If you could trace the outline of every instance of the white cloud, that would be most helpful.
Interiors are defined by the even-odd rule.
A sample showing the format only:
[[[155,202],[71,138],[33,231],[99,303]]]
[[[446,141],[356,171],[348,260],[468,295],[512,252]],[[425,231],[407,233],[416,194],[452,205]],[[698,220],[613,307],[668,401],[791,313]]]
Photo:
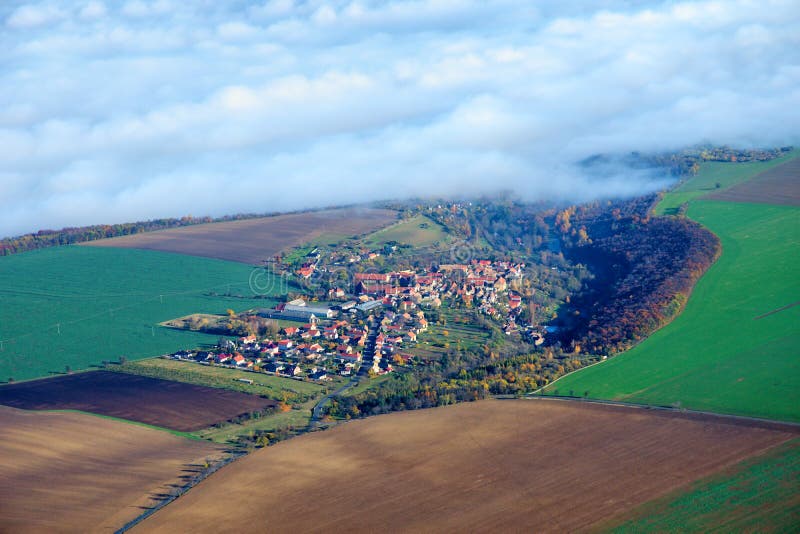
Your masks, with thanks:
[[[107,14],[107,10],[105,4],[99,1],[90,1],[83,6],[80,11],[80,17],[84,19],[92,19],[101,18]]]
[[[26,4],[18,7],[7,17],[6,25],[12,28],[19,29],[33,28],[52,23],[61,19],[64,15],[62,11],[54,5],[46,4]]]
[[[278,210],[408,195],[481,193],[511,188],[524,198],[582,200],[596,196],[636,194],[664,184],[655,177],[625,171],[587,178],[573,163],[593,154],[672,149],[699,142],[765,146],[798,143],[800,116],[800,9],[791,1],[622,2],[617,0],[531,4],[514,0],[277,0],[237,3],[130,0],[120,5],[92,0],[14,4],[0,7],[8,31],[0,33],[0,235],[9,235],[49,227],[171,216]]]

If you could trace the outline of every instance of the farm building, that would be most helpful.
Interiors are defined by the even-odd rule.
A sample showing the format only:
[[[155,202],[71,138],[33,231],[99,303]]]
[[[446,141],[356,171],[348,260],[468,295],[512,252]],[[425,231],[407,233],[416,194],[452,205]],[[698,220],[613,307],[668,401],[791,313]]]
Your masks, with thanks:
[[[371,300],[357,306],[356,307],[357,309],[365,313],[382,305],[382,301],[378,300]]]
[[[335,311],[329,307],[301,305],[290,303],[277,306],[274,310],[262,309],[259,313],[260,316],[269,318],[302,321],[311,321],[317,318],[331,319],[337,315]]]

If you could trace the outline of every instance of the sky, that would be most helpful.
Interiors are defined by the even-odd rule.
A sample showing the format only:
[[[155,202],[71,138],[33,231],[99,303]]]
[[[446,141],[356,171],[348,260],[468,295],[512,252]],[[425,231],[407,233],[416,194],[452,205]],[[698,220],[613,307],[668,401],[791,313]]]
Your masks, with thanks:
[[[667,185],[666,177],[622,168],[593,177],[575,164],[591,155],[675,150],[698,142],[760,148],[800,143],[800,4],[795,0],[748,0],[681,2],[454,0],[273,0],[257,2],[204,0],[34,1],[0,1],[0,237],[42,229],[177,216],[279,211],[404,197],[481,195],[504,189],[526,200],[581,201],[646,193]]]

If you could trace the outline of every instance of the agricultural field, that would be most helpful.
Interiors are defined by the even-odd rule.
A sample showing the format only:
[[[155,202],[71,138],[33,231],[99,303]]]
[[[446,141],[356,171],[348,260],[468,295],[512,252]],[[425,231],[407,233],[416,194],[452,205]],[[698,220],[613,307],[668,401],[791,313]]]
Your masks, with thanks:
[[[702,198],[738,202],[751,202],[782,205],[800,206],[800,156],[795,158],[781,165],[773,167],[749,180],[739,183],[728,189],[710,193]]]
[[[676,214],[681,204],[709,195],[716,195],[772,169],[800,157],[800,148],[772,161],[760,162],[732,163],[724,162],[705,162],[697,176],[691,177],[674,189],[666,194],[656,207],[655,215],[665,215]]]
[[[563,532],[586,529],[602,519],[620,516],[632,508],[791,439],[797,432],[775,425],[749,425],[712,416],[699,417],[629,408],[553,401],[509,401],[489,400],[420,411],[404,412],[342,424],[326,432],[315,432],[260,450],[224,469],[139,525],[134,532],[257,530],[267,525],[276,532],[382,531],[387,524],[399,531],[509,531]]]
[[[199,430],[241,415],[277,407],[276,401],[253,395],[142,376],[104,371],[93,371],[9,385],[0,387],[0,405],[30,410],[75,410],[137,422],[182,432]]]
[[[374,248],[381,248],[384,244],[394,242],[419,247],[430,247],[437,243],[445,243],[449,237],[442,226],[424,215],[417,215],[378,231],[366,237],[363,241],[366,246]]]
[[[214,366],[157,358],[112,366],[112,370],[157,378],[260,395],[283,402],[280,409],[273,413],[263,414],[258,417],[235,421],[225,421],[191,432],[192,436],[217,443],[237,446],[241,444],[241,438],[250,436],[255,432],[276,432],[284,429],[303,430],[309,425],[312,409],[327,391],[340,387],[347,379],[340,377],[336,377],[325,385],[293,379]],[[238,381],[238,379],[254,380],[252,385]]]
[[[157,430],[86,414],[31,412],[0,406],[0,532],[112,532],[137,516],[178,485],[184,484],[184,477],[198,472],[209,461],[219,458],[223,451],[214,444],[179,437]]]
[[[695,483],[687,490],[678,491],[633,510],[629,519],[619,524],[603,529],[615,533],[676,532],[707,532],[712,529],[730,532],[789,532],[795,530],[800,523],[800,493],[797,488],[800,477],[800,440],[794,440],[790,442]]]
[[[634,348],[603,363],[567,376],[550,386],[545,392],[566,392],[571,390],[592,397],[666,405],[800,422],[800,364],[796,357],[800,336],[800,287],[800,207],[697,199],[690,203],[687,215],[720,236],[723,250],[721,257],[699,281],[683,312],[671,323]],[[726,164],[735,170],[737,164]],[[751,165],[751,174],[758,170]],[[700,181],[706,178],[701,170]]]
[[[349,208],[332,210],[278,215],[270,217],[204,224],[99,240],[81,244],[90,247],[115,247],[152,250],[177,253],[259,265],[283,251],[310,242],[335,242],[345,237],[365,234],[392,223],[397,219],[397,213],[391,210],[360,208]]]
[[[159,322],[193,313],[224,313],[229,308],[238,311],[276,303],[260,285],[257,296],[248,285],[253,268],[237,263],[161,252],[110,248],[67,246],[33,251],[0,258],[0,381],[32,379],[65,372],[67,365],[73,370],[84,369],[125,356],[129,360],[145,358],[216,342],[217,336],[159,327]],[[274,291],[280,291],[279,284],[274,284]]]

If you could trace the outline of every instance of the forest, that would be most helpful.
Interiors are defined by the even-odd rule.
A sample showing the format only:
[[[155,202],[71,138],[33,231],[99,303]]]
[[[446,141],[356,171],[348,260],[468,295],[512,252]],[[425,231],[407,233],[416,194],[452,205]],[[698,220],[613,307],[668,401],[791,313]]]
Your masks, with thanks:
[[[560,312],[556,323],[559,327],[558,340],[575,352],[611,355],[625,350],[671,320],[682,310],[696,281],[720,255],[720,244],[717,236],[685,217],[650,217],[648,213],[656,197],[652,196],[629,201],[600,205],[595,203],[561,211],[556,215],[556,226],[561,234],[565,256],[572,261],[585,264],[594,275],[593,281],[572,297]]]

